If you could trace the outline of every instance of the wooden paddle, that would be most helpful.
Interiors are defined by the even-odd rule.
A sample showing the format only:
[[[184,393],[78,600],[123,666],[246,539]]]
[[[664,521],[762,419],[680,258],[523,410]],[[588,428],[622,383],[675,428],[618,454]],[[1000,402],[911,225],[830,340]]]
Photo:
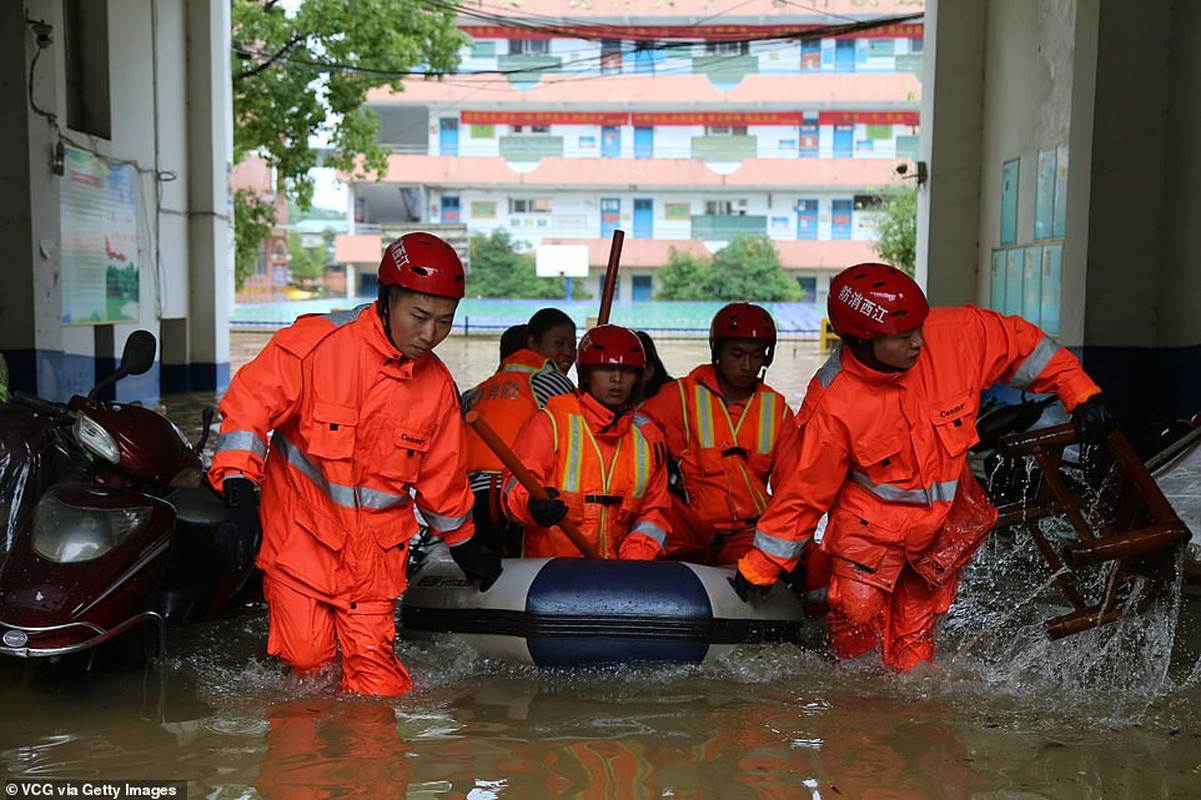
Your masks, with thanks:
[[[492,451],[523,485],[534,499],[543,500],[550,499],[544,488],[521,462],[508,446],[476,411],[470,411],[464,419],[476,432]],[[557,525],[585,557],[599,560],[600,556],[596,549],[584,536],[572,520],[565,516]]]
[[[614,229],[612,236],[611,248],[605,276],[600,308],[597,319],[597,326],[608,324],[610,315],[612,302],[616,287],[621,251],[624,238],[624,231],[620,229]]]

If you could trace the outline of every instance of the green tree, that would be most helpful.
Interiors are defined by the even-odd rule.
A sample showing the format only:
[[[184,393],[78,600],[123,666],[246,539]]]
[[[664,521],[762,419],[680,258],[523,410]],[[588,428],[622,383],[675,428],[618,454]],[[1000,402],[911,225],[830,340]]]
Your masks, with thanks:
[[[801,299],[800,287],[781,265],[778,253],[772,241],[767,236],[737,236],[725,247],[714,254],[712,261],[714,292],[717,299],[732,301],[739,300],[751,302],[762,301],[793,301]]]
[[[363,106],[367,90],[385,85],[399,91],[403,77],[419,68],[423,74],[444,74],[456,68],[459,49],[467,40],[456,26],[453,4],[421,3],[410,0],[306,0],[290,15],[274,0],[232,0],[234,155],[236,163],[251,151],[261,154],[274,168],[291,204],[305,211],[311,204],[314,182],[309,171],[318,164],[318,153],[309,143],[315,139],[326,140],[322,165],[361,175],[386,173],[388,150],[377,143],[378,118]],[[234,199],[238,286],[252,268],[259,246],[271,227],[261,225],[271,200],[240,193]]]
[[[553,278],[538,277],[535,270],[534,259],[531,254],[519,252],[505,229],[496,229],[489,235],[475,234],[470,241],[470,268],[467,285],[467,296],[482,298],[562,299],[566,291],[565,279],[561,277]],[[587,299],[589,295],[581,279],[572,283],[574,299]]]
[[[658,270],[657,277],[659,285],[656,298],[662,300],[710,300],[714,299],[710,289],[712,282],[712,266],[710,257],[698,256],[688,252],[681,252],[672,247],[669,252],[668,264]]]
[[[289,271],[293,279],[299,282],[311,282],[321,279],[329,262],[332,243],[332,235],[328,232],[323,234],[321,245],[313,248],[304,247],[301,234],[292,230],[288,235],[287,245],[289,257],[288,265]]]
[[[273,198],[261,198],[250,190],[240,189],[234,192],[233,199],[235,226],[235,274],[236,286],[240,289],[253,270],[259,258],[263,242],[270,234],[275,225],[276,208]]]
[[[741,300],[753,302],[791,301],[800,299],[800,289],[780,263],[774,244],[765,236],[737,236],[710,258],[671,250],[668,265],[659,270],[658,277],[660,288],[656,297],[665,300]]]
[[[873,247],[882,260],[906,272],[911,276],[915,274],[917,222],[917,187],[902,186],[889,188],[880,192],[881,203],[877,211],[876,224],[879,239]]]

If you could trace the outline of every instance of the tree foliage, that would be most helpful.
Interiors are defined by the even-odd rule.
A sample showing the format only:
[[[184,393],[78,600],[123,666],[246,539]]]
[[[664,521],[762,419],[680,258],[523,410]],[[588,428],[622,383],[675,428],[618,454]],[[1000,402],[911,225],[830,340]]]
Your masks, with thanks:
[[[288,267],[293,280],[311,282],[323,277],[332,252],[333,234],[329,232],[322,233],[322,244],[312,248],[305,247],[302,242],[302,235],[295,230],[288,233],[287,245],[289,256]]]
[[[475,234],[470,239],[470,269],[467,282],[467,295],[471,297],[490,298],[563,299],[566,291],[565,279],[561,277],[553,278],[537,277],[532,254],[519,252],[506,229],[496,229],[489,235]],[[573,299],[587,299],[589,295],[581,279],[572,283]]]
[[[274,167],[291,204],[304,210],[310,206],[315,183],[309,171],[318,164],[318,154],[310,142],[323,139],[327,144],[321,164],[351,173],[386,172],[388,151],[377,143],[378,118],[363,106],[368,89],[387,85],[399,92],[404,75],[419,67],[428,74],[453,71],[465,36],[456,28],[454,6],[408,0],[304,0],[291,16],[274,0],[232,0],[234,143],[235,163],[251,152],[258,152]],[[234,199],[239,276],[247,275],[259,245],[270,229],[255,224],[262,219],[250,201]]]
[[[235,227],[235,276],[236,286],[240,289],[246,280],[253,272],[261,251],[263,241],[269,236],[275,224],[276,207],[273,198],[264,198],[247,189],[239,189],[233,193],[233,204]]]
[[[774,245],[767,236],[738,236],[711,257],[699,256],[672,250],[667,265],[658,272],[660,287],[656,298],[666,300],[714,300],[763,302],[800,300],[800,287],[781,265]]]
[[[880,192],[881,204],[877,210],[876,225],[879,239],[873,247],[883,261],[903,270],[911,276],[915,274],[917,222],[917,187],[890,187]]]

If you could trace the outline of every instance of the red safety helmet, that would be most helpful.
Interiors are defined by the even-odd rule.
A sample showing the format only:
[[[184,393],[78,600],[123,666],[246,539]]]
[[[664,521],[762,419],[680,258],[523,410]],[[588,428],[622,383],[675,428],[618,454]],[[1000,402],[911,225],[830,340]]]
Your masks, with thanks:
[[[767,310],[757,305],[744,302],[728,303],[713,316],[709,333],[709,341],[712,359],[716,359],[717,344],[720,340],[728,338],[750,339],[764,342],[766,346],[764,367],[771,364],[777,339],[777,333],[774,321]]]
[[[929,307],[926,297],[916,282],[901,270],[886,264],[868,262],[850,267],[837,274],[831,281],[827,300],[828,316],[835,333],[841,336],[851,336],[866,340],[879,336],[905,333],[920,326],[928,315]]]
[[[381,287],[398,286],[428,295],[457,299],[463,299],[465,288],[465,273],[461,260],[452,246],[437,236],[424,232],[406,233],[386,247],[378,269],[378,279]]]
[[[646,356],[641,341],[634,332],[624,327],[613,325],[601,325],[587,331],[579,342],[576,365],[582,367],[614,365],[632,367],[643,369],[646,365]]]

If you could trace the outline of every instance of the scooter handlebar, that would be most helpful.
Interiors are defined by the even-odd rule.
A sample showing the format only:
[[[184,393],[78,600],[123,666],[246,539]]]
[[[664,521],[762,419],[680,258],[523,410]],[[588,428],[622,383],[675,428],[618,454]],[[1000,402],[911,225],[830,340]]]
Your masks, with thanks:
[[[52,416],[63,417],[67,416],[67,407],[63,404],[51,402],[20,390],[14,390],[11,395],[11,401],[16,404],[22,405],[38,413]]]

